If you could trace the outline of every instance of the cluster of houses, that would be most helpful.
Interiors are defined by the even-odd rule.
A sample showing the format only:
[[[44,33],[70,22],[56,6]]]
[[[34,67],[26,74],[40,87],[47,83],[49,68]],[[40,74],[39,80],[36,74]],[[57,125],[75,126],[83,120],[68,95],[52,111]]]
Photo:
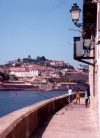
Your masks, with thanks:
[[[72,82],[58,82],[60,83],[54,82],[55,83],[48,82],[48,78],[60,78],[62,73],[62,75],[67,75],[67,77],[78,77],[84,75],[82,76],[86,77],[86,80],[88,80],[88,73],[81,70],[75,69],[70,69],[68,68],[60,70],[56,69],[55,70],[52,66],[63,66],[64,64],[64,62],[62,61],[53,61],[50,63],[51,65],[51,67],[37,65],[35,64],[27,64],[22,62],[22,59],[21,62],[22,64],[19,66],[15,66],[14,62],[12,66],[6,66],[0,67],[0,71],[9,73],[10,79],[10,80],[2,82],[0,82],[0,89],[8,90],[8,89],[12,90],[16,89],[21,90],[65,90],[69,88],[67,87],[72,87],[72,89],[76,89],[74,90],[81,88],[81,89],[85,89],[85,86],[86,88],[88,84],[87,83],[81,86],[81,84]],[[12,76],[17,76],[15,77],[19,79],[17,80],[11,80]],[[67,65],[69,66],[68,62]],[[17,60],[16,62],[18,62]]]

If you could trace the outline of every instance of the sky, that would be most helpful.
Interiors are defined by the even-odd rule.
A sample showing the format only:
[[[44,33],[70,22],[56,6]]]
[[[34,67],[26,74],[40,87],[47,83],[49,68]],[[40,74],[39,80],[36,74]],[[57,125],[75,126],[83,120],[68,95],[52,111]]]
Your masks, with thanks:
[[[74,24],[72,21],[70,11],[71,8],[74,3],[77,3],[80,8],[82,9],[83,0],[0,0],[0,64],[4,64],[4,62],[15,60],[19,58],[21,59],[26,58],[30,55],[32,59],[36,59],[37,56],[45,56],[46,59],[61,61],[62,60],[66,63],[70,63],[71,65],[75,67],[79,67],[79,63],[73,59],[73,37],[75,36],[79,36],[81,35],[79,31],[68,30],[71,29],[79,30],[78,29]],[[80,21],[78,22],[81,22],[81,18]]]

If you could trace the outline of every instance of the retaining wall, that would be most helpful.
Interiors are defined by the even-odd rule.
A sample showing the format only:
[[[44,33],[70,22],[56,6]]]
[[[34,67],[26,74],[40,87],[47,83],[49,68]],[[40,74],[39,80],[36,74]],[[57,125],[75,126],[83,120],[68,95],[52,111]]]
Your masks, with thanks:
[[[0,138],[29,138],[34,131],[38,126],[39,125],[52,113],[54,113],[62,108],[66,104],[68,104],[67,97],[68,99],[68,95],[64,95],[62,96],[58,96],[60,97],[53,98],[39,102],[30,106],[24,108],[16,111],[5,116],[1,118],[0,119]],[[75,94],[73,94],[72,97],[72,99],[75,99]]]

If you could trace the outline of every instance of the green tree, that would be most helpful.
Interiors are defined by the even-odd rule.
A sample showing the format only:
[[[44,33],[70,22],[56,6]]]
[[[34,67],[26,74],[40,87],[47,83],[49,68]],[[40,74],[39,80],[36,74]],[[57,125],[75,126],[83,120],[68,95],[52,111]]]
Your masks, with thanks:
[[[32,59],[30,55],[28,55],[28,59]]]
[[[9,80],[9,74],[0,72],[0,76],[3,78],[3,82],[5,80]]]
[[[46,60],[44,56],[43,57],[42,55],[41,60],[45,61]]]
[[[19,59],[18,57],[17,62],[20,62],[20,58]]]

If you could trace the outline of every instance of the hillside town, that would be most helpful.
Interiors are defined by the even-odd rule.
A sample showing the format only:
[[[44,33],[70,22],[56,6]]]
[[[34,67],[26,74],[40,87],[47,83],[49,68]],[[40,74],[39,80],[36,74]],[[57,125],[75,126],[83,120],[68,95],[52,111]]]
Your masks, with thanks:
[[[69,86],[70,87],[74,90],[75,90],[79,89],[84,91],[84,90],[88,85],[88,70],[82,69],[77,69],[72,66],[68,63],[63,62],[65,61],[46,60],[44,56],[42,57],[37,57],[36,61],[35,59],[34,61],[29,55],[28,58],[20,59],[15,60],[4,63],[4,65],[0,65],[0,90],[41,90],[45,91],[50,90],[67,90]]]

